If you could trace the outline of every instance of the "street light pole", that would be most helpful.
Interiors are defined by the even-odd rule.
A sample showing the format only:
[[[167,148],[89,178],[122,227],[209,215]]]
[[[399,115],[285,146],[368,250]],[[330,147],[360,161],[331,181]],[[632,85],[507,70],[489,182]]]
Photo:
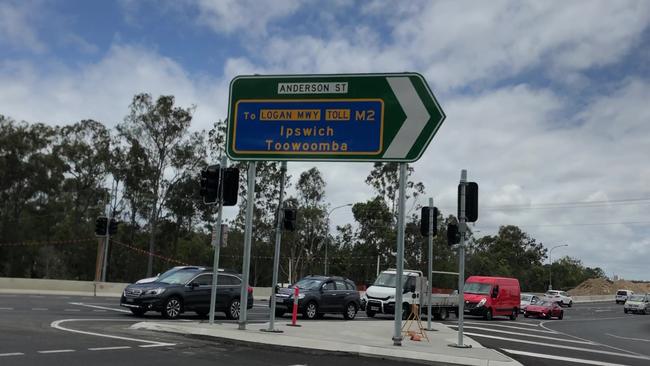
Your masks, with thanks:
[[[335,207],[328,211],[327,218],[327,230],[325,244],[325,256],[324,271],[324,275],[327,276],[328,274],[328,257],[329,235],[329,218],[331,213],[337,209],[345,207],[352,206],[353,205],[349,203],[339,206]]]
[[[562,247],[568,247],[568,244],[561,244],[563,245],[558,245],[551,248],[549,252],[549,285],[548,290],[552,290],[552,258],[551,260],[552,251],[557,248]]]

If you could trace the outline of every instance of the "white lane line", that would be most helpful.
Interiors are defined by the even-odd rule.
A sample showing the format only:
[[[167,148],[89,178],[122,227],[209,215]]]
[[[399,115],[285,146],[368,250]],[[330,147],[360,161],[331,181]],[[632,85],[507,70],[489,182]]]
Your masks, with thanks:
[[[508,334],[526,337],[536,338],[540,338],[548,340],[550,336],[544,335],[538,335],[522,333],[494,329],[481,327],[467,326],[466,325],[465,329],[470,329],[481,330],[499,333]],[[595,345],[595,343],[590,341],[586,341],[576,340],[565,339],[553,338],[554,341],[568,342],[573,343]]]
[[[106,307],[94,305],[87,304],[76,302],[71,302],[69,303],[70,305],[83,306],[98,309],[108,310],[117,312],[130,313],[132,313],[128,310],[120,309]]]
[[[96,309],[91,311],[95,312],[107,312],[107,310],[99,309]]]
[[[25,354],[23,353],[16,352],[14,353],[0,353],[0,357],[19,356],[21,356]]]
[[[170,343],[166,343],[126,337],[117,336],[85,331],[78,330],[67,328],[60,325],[63,323],[69,322],[86,321],[90,322],[107,321],[121,321],[134,322],[133,320],[123,319],[61,319],[63,320],[58,320],[51,323],[51,327],[61,330],[76,333],[108,338],[126,340],[135,342],[152,344],[156,346],[172,346],[176,344]]]
[[[76,352],[74,351],[76,350],[68,349],[62,349],[60,350],[51,350],[37,351],[37,353],[44,354],[64,353]]]
[[[610,312],[615,310],[612,309],[596,309],[598,310],[594,310],[594,312]]]
[[[0,307],[0,310],[14,310],[14,308],[8,307]]]
[[[144,348],[162,347],[167,346],[172,346],[176,344],[163,343],[159,343],[161,344],[155,344],[143,345],[139,345],[139,347]]]
[[[128,346],[117,346],[113,347],[106,347],[92,348],[88,348],[89,351],[99,351],[112,350],[129,349],[132,347]]]
[[[511,354],[547,359],[562,361],[601,366],[626,366],[622,364],[617,364],[609,362],[604,362],[592,360],[582,359],[569,357],[565,357],[552,355],[521,351],[506,349],[501,348],[501,350]]]
[[[29,298],[43,298],[46,296],[38,295],[30,295]]]
[[[32,311],[46,311],[49,309],[47,308],[31,308]]]
[[[616,338],[628,340],[641,341],[646,342],[650,342],[650,339],[645,339],[637,338],[625,337],[619,336],[612,334],[608,333],[604,333],[607,335]]]
[[[536,341],[530,341],[508,338],[496,336],[492,336],[483,334],[473,333],[466,332],[465,334],[471,336],[482,338],[487,338],[507,341],[517,343],[533,344],[539,346],[544,346],[554,348],[566,349],[586,352],[602,354],[631,358],[637,359],[641,359],[650,360],[650,357],[646,356],[639,355],[618,353],[599,350],[595,349],[583,348],[570,346],[551,344],[547,343],[543,343]]]
[[[78,309],[64,309],[64,311],[69,312],[79,312],[82,310]]]
[[[528,331],[536,332],[552,334],[558,334],[558,332],[550,330],[533,329],[527,328],[523,328],[516,326],[507,325],[495,324],[489,324],[491,326],[494,326],[504,328],[517,329],[521,331],[523,331],[530,332]],[[484,326],[488,325],[488,324],[484,323],[476,322],[464,322],[464,324],[479,325]]]

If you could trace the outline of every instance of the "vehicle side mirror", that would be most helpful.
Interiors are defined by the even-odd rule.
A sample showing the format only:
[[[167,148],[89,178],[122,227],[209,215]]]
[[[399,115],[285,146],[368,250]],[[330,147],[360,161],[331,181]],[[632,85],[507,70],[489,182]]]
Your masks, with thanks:
[[[191,282],[190,285],[191,288],[194,289],[200,286],[199,285],[197,282]]]
[[[491,297],[493,298],[497,298],[498,296],[498,288],[499,287],[495,288],[492,290]]]

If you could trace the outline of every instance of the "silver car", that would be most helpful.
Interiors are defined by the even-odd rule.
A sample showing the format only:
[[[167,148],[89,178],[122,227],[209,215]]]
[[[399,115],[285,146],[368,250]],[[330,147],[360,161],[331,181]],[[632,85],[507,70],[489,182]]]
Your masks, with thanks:
[[[520,296],[520,313],[524,313],[525,310],[528,305],[535,304],[540,301],[540,297],[536,295],[528,293],[521,293]]]
[[[624,313],[628,313],[630,312],[635,313],[639,313],[645,315],[650,313],[650,294],[634,294],[629,296],[624,306]]]

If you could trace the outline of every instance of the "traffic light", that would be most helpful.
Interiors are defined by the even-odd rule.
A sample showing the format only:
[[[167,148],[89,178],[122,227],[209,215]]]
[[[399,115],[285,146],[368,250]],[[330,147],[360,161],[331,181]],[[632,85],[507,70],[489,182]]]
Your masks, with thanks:
[[[239,168],[226,168],[225,171],[223,181],[224,186],[223,189],[223,206],[236,206],[238,198],[239,180]]]
[[[113,235],[117,233],[118,226],[119,222],[115,219],[111,219],[109,222],[109,229],[108,231],[110,235]]]
[[[465,214],[466,222],[476,222],[478,217],[478,184],[475,182],[468,182],[465,186]],[[458,186],[458,218],[460,218],[460,212],[461,206],[460,202],[461,198],[461,183]]]
[[[212,165],[201,171],[200,188],[200,194],[203,198],[205,203],[216,203],[218,198],[218,186],[220,171],[219,165]]]
[[[284,209],[283,220],[283,226],[285,230],[290,231],[295,231],[296,227],[297,210],[293,208],[286,208]]]
[[[447,241],[449,246],[460,243],[461,235],[459,231],[458,225],[453,223],[449,223],[447,227]]]
[[[98,217],[96,220],[95,230],[95,234],[98,236],[104,236],[106,235],[107,223],[107,218],[105,217]]]
[[[421,207],[421,214],[420,231],[422,235],[426,237],[429,235],[430,209],[429,207]],[[435,206],[433,209],[433,236],[436,236],[437,232],[437,222],[438,210]]]

